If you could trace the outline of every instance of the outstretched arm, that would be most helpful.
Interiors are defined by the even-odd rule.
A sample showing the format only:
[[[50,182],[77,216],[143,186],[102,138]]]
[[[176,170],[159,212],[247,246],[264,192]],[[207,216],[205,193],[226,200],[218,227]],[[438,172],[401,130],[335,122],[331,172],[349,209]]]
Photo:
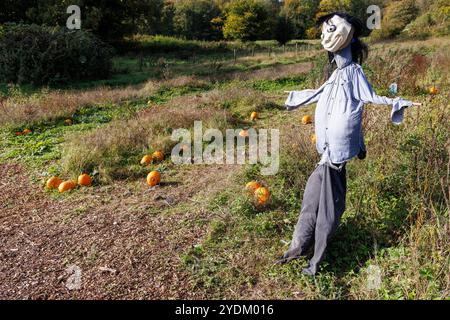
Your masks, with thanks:
[[[285,105],[288,111],[294,110],[301,106],[303,106],[318,102],[319,99],[327,82],[325,82],[322,86],[317,89],[307,89],[299,91],[284,91],[289,94],[285,102]]]
[[[403,118],[404,109],[412,105],[419,106],[422,104],[417,103],[406,100],[399,97],[393,99],[388,97],[382,96],[378,96],[374,91],[368,81],[362,69],[363,68],[357,68],[353,84],[353,95],[356,99],[365,103],[382,104],[387,104],[392,105],[391,118],[392,122],[396,124],[400,124],[402,122]]]
[[[292,91],[288,92],[289,94],[285,103],[285,105],[288,111],[290,111],[296,109],[301,106],[303,106],[314,103],[318,101],[320,96],[320,92],[317,90],[305,89],[307,90],[297,91]]]

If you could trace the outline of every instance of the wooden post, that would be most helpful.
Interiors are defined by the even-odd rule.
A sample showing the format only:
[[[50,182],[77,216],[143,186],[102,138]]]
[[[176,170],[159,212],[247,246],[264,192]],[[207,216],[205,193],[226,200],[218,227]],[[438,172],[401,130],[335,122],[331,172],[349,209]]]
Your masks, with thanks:
[[[233,54],[234,64],[236,64],[237,56],[236,48],[233,49]]]
[[[142,71],[143,69],[143,55],[142,50],[139,55],[139,71]]]
[[[298,44],[296,41],[295,46],[295,54],[298,55]]]

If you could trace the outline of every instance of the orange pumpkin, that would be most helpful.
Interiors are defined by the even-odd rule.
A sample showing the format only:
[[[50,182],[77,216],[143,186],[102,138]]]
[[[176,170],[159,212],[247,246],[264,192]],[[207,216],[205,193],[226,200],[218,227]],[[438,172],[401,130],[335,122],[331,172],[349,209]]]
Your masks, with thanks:
[[[76,183],[76,182],[72,180],[68,180],[61,183],[60,184],[58,188],[59,192],[62,193],[68,191],[69,191],[75,188],[77,184]]]
[[[270,194],[269,190],[265,187],[259,187],[255,192],[255,198],[257,205],[261,206],[266,204],[268,202],[270,195]]]
[[[78,178],[78,184],[82,186],[90,186],[92,183],[92,178],[87,174],[81,174]]]
[[[55,189],[59,187],[59,185],[63,182],[56,176],[52,176],[52,177],[48,179],[46,183],[46,187],[49,189]]]
[[[302,117],[302,120],[301,120],[303,124],[308,124],[312,123],[312,118],[310,117],[312,116],[306,115]]]
[[[316,144],[316,135],[314,134],[312,134],[311,139],[312,144]]]
[[[250,116],[251,121],[253,121],[257,119],[258,117],[258,113],[255,111],[253,111]]]
[[[18,136],[23,135],[23,132],[18,131],[20,132],[15,132],[15,135]]]
[[[22,133],[25,135],[26,135],[32,132],[30,129],[26,128],[27,129],[24,129]]]
[[[163,161],[164,159],[164,153],[161,151],[156,151],[152,154],[152,158],[157,160],[158,161]]]
[[[159,171],[151,171],[147,176],[147,184],[151,187],[152,187],[160,183],[161,179],[161,175]]]
[[[255,181],[251,181],[247,183],[245,187],[246,191],[250,194],[253,195],[256,190],[261,187],[261,184],[259,182]]]
[[[438,91],[437,87],[433,86],[429,88],[429,90],[430,94],[434,95],[438,94],[439,90]]]
[[[151,155],[144,155],[140,162],[141,165],[149,165],[152,161],[153,159]]]
[[[73,123],[72,119],[69,118],[64,120],[64,124],[69,126],[73,124]]]
[[[249,135],[248,130],[243,129],[243,131],[242,129],[239,133],[239,136],[244,137],[248,137]]]

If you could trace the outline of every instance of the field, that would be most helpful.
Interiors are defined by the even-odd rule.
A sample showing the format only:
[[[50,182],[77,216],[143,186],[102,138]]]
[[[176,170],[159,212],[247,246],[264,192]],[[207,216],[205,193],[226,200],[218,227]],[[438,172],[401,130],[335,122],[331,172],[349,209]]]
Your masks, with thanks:
[[[273,263],[286,250],[297,219],[306,180],[319,159],[311,138],[314,126],[301,124],[302,115],[314,115],[314,105],[291,112],[284,111],[285,90],[316,88],[324,81],[325,54],[313,41],[299,50],[260,49],[233,57],[233,48],[184,51],[151,53],[152,46],[139,57],[125,52],[114,58],[115,72],[112,79],[74,84],[69,87],[32,88],[2,84],[0,107],[0,298],[53,299],[172,299],[176,298],[253,299],[444,299],[450,297],[449,138],[449,98],[450,38],[443,37],[420,41],[400,41],[372,44],[368,61],[363,67],[378,94],[389,95],[388,85],[397,82],[400,96],[423,104],[406,110],[404,122],[397,127],[390,122],[390,106],[366,105],[364,125],[368,157],[364,160],[352,160],[347,167],[348,180],[347,209],[319,274],[314,279],[300,274],[307,261],[303,259],[281,266]],[[145,168],[138,163],[144,154],[162,149],[168,156],[175,143],[169,139],[173,128],[193,128],[195,119],[203,121],[204,128],[272,128],[280,130],[280,171],[274,176],[260,176],[260,165],[175,165],[169,159]],[[44,189],[45,181],[52,175],[75,179],[83,171],[94,176],[94,185],[62,194]],[[270,204],[257,209],[243,192],[246,181],[261,180],[271,191]],[[146,185],[145,176],[152,168],[162,171],[162,183],[153,189]],[[70,290],[74,267],[81,269],[81,287]],[[259,112],[261,118],[252,123],[248,117],[253,110]],[[427,91],[435,85],[440,91],[433,95]],[[26,135],[16,135],[26,128],[32,131]]]

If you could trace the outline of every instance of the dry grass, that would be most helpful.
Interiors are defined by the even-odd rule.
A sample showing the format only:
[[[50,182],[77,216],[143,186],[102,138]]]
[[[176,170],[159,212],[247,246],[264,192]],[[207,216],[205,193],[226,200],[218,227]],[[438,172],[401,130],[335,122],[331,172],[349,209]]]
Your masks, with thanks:
[[[172,130],[179,128],[192,128],[194,121],[203,121],[203,129],[210,128],[217,128],[221,130],[236,126],[239,122],[230,112],[222,108],[223,102],[231,96],[235,100],[252,95],[255,101],[262,101],[261,95],[254,91],[243,89],[233,89],[226,91],[215,90],[199,95],[180,97],[172,99],[170,103],[155,106],[139,113],[133,118],[126,120],[115,120],[105,126],[84,134],[76,134],[68,137],[63,149],[62,164],[64,172],[73,174],[83,171],[91,172],[96,169],[100,172],[101,180],[108,180],[112,177],[122,176],[126,172],[130,177],[129,166],[138,162],[138,157],[145,153],[160,149],[169,154],[172,147],[177,143],[170,139]]]
[[[164,87],[200,86],[206,84],[195,77],[182,76],[174,79],[159,81],[150,80],[142,86],[137,87],[131,86],[123,88],[113,88],[103,87],[92,90],[74,91],[53,91],[43,90],[37,94],[29,96],[15,95],[4,100],[0,106],[0,125],[8,125],[13,124],[18,125],[61,118],[70,116],[75,112],[82,107],[100,105],[110,103],[118,103],[122,101],[131,99],[144,98],[159,90]]]
[[[164,88],[179,88],[188,86],[195,87],[206,87],[211,83],[218,81],[261,79],[266,79],[271,80],[285,77],[307,72],[311,67],[311,63],[297,63],[299,64],[281,65],[274,66],[252,71],[243,71],[228,73],[219,73],[208,76],[179,76],[171,79],[163,80],[149,80],[143,85],[120,88],[101,87],[91,90],[86,90],[66,91],[62,90],[52,91],[45,89],[38,93],[29,96],[25,96],[19,93],[13,94],[9,97],[0,101],[0,125],[29,125],[36,122],[52,120],[70,116],[82,107],[99,105],[111,103],[119,103],[126,100],[144,99]]]

